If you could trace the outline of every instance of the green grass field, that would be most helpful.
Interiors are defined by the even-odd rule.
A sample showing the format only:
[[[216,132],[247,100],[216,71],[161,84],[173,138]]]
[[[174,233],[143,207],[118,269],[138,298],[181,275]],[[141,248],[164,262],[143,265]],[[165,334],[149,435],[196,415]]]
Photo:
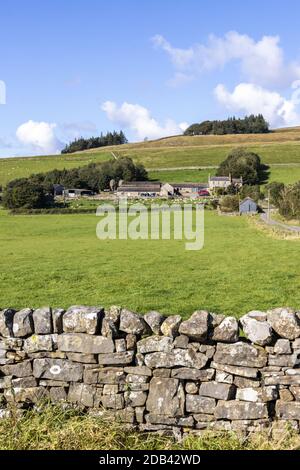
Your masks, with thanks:
[[[0,249],[1,253],[0,274],[0,305],[16,307],[48,305],[66,307],[72,304],[104,305],[119,304],[143,313],[151,309],[157,309],[167,314],[176,313],[187,315],[200,308],[239,316],[252,309],[264,309],[287,304],[300,309],[299,242],[278,240],[267,237],[250,225],[246,218],[219,217],[216,213],[207,211],[205,215],[205,245],[202,251],[185,251],[184,242],[171,240],[149,241],[145,240],[131,241],[97,240],[95,232],[98,219],[92,215],[9,216],[3,210],[0,217]]]

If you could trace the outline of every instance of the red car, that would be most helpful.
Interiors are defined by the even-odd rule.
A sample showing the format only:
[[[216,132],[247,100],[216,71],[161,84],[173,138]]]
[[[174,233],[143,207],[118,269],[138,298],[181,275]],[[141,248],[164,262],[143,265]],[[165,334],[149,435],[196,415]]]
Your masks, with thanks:
[[[210,196],[210,195],[209,191],[205,190],[200,190],[202,191],[199,191],[198,195],[202,197],[205,197]]]

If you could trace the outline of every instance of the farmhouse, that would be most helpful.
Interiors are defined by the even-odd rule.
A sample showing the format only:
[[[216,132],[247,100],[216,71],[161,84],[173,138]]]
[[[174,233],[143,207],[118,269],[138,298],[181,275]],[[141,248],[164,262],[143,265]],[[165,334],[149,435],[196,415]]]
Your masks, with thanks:
[[[122,197],[132,198],[145,197],[143,198],[152,197],[156,197],[160,195],[161,187],[161,182],[137,181],[133,181],[131,182],[122,182],[120,186],[117,189],[117,196]]]
[[[243,183],[243,179],[241,178],[232,178],[230,174],[229,176],[218,176],[210,177],[209,175],[209,182],[208,180],[209,188],[210,190],[214,190],[218,188],[225,189],[227,189],[229,186],[234,185],[238,187],[242,187]]]
[[[258,208],[256,203],[252,198],[248,197],[239,203],[239,210],[240,214],[253,214],[257,213]]]

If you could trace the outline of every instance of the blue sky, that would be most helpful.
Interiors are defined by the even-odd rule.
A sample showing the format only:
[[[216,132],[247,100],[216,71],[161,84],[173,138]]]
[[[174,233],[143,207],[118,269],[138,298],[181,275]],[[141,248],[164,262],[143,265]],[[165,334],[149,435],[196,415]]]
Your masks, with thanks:
[[[0,8],[0,80],[6,85],[6,104],[0,104],[0,156],[57,153],[63,144],[77,136],[95,135],[102,131],[123,128],[131,141],[179,133],[188,124],[206,119],[223,118],[233,114],[242,116],[251,112],[263,112],[274,127],[300,124],[300,81],[300,52],[299,29],[300,5],[296,0],[237,1],[233,0],[211,2],[204,0],[72,0],[2,0]],[[0,101],[4,101],[3,87],[0,86]]]

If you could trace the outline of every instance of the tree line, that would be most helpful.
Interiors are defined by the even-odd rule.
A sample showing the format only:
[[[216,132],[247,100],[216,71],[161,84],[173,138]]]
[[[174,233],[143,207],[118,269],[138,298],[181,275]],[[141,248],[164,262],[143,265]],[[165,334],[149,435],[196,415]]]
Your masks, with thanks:
[[[60,184],[66,188],[88,189],[96,193],[107,189],[111,189],[112,184],[116,187],[120,180],[131,181],[144,181],[148,179],[148,175],[143,165],[139,164],[135,165],[131,159],[127,157],[123,157],[117,160],[113,160],[98,164],[92,163],[86,166],[70,169],[57,170],[57,169],[44,173],[34,174],[27,178],[16,179],[8,183],[3,192],[2,202],[5,208],[12,209],[16,209],[20,208],[31,209],[46,208],[54,205],[54,184]]]
[[[195,135],[207,135],[244,134],[248,134],[269,133],[269,125],[261,113],[257,115],[253,115],[247,116],[243,119],[232,117],[225,120],[215,120],[211,121],[207,120],[200,123],[195,123],[188,127],[184,133],[184,135],[192,136]]]
[[[65,146],[61,153],[63,154],[72,153],[79,151],[107,146],[114,145],[121,145],[127,143],[128,141],[122,129],[120,132],[108,132],[104,135],[102,134],[98,137],[83,138],[83,137],[76,139]]]

